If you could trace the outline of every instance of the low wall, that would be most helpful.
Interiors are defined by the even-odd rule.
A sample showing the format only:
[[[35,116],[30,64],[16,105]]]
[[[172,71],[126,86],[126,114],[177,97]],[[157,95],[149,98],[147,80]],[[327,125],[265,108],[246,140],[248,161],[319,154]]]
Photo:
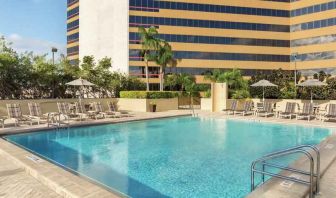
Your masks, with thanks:
[[[157,112],[172,110],[178,110],[178,98],[168,99],[137,99],[115,98],[101,98],[97,99],[82,99],[82,104],[88,104],[94,102],[98,102],[98,101],[102,103],[104,109],[107,110],[107,102],[112,101],[116,103],[118,110],[124,111],[143,112],[150,112],[150,103],[154,101],[157,105]],[[57,106],[57,102],[66,102],[71,103],[78,102],[78,99],[36,99],[32,100],[0,100],[0,116],[7,116],[6,104],[15,103],[20,104],[23,114],[29,115],[28,102],[35,102],[40,104],[42,109],[42,113],[51,112],[58,112]]]

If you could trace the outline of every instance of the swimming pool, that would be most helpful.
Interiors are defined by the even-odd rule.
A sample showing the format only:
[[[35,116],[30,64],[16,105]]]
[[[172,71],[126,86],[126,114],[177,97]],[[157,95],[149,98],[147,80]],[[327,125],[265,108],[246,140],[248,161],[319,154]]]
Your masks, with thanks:
[[[7,136],[6,139],[36,153],[41,156],[90,178],[112,189],[132,197],[243,197],[250,192],[250,165],[253,160],[267,153],[297,145],[306,144],[317,144],[332,133],[329,129],[299,126],[295,125],[284,125],[258,122],[217,119],[207,119],[187,117],[172,118],[104,125],[55,130],[25,134]]]

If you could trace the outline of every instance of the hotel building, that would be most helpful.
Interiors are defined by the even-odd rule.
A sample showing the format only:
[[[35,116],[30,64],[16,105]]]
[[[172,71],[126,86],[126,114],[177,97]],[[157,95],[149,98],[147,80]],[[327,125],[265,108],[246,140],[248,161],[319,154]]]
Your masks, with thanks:
[[[224,69],[235,68],[241,69],[245,75],[252,75],[257,71],[267,71],[280,68],[284,70],[320,70],[333,71],[336,67],[336,0],[331,0],[200,0],[101,0],[97,1],[89,0],[68,0],[68,7],[67,36],[68,40],[67,53],[69,60],[75,61],[87,55],[93,55],[97,58],[111,57],[113,62],[113,69],[142,77],[144,73],[144,63],[139,54],[141,47],[139,43],[138,27],[157,26],[161,38],[168,41],[172,45],[177,62],[177,67],[167,69],[167,73],[189,73],[195,75],[201,84],[203,74],[216,68]],[[150,69],[151,77],[150,82],[154,85],[159,82],[157,78],[158,68],[152,63]]]

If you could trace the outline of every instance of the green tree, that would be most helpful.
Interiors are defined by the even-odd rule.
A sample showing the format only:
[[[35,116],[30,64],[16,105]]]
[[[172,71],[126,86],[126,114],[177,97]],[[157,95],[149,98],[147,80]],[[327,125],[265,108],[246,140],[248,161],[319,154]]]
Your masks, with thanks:
[[[141,46],[142,48],[141,52],[144,58],[145,64],[146,85],[146,90],[149,91],[149,81],[148,70],[149,62],[151,61],[155,61],[156,57],[155,56],[156,51],[160,49],[160,40],[157,38],[158,32],[156,28],[152,26],[151,28],[146,29],[143,27],[139,27],[138,31],[140,35],[141,42]]]
[[[223,83],[227,83],[229,90],[229,96],[233,98],[246,98],[250,96],[249,92],[248,81],[244,79],[239,69],[234,68],[234,69],[224,72],[218,69],[216,69],[211,73],[213,74],[207,74],[204,78],[213,81],[211,82]]]
[[[157,51],[156,58],[155,60],[156,64],[160,66],[160,91],[163,91],[164,83],[164,78],[165,74],[164,71],[168,64],[172,65],[175,63],[172,49],[171,45],[167,42],[163,40],[161,40],[159,50]]]

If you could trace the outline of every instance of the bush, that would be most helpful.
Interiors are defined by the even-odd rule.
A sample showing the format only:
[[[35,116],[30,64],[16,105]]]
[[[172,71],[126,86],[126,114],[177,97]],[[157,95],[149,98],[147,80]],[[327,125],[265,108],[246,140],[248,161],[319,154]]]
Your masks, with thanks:
[[[143,91],[121,91],[120,94],[120,98],[125,98],[142,99],[162,99],[175,98],[179,96],[179,92],[171,92],[165,91],[167,92],[153,91],[147,91],[149,92]]]

